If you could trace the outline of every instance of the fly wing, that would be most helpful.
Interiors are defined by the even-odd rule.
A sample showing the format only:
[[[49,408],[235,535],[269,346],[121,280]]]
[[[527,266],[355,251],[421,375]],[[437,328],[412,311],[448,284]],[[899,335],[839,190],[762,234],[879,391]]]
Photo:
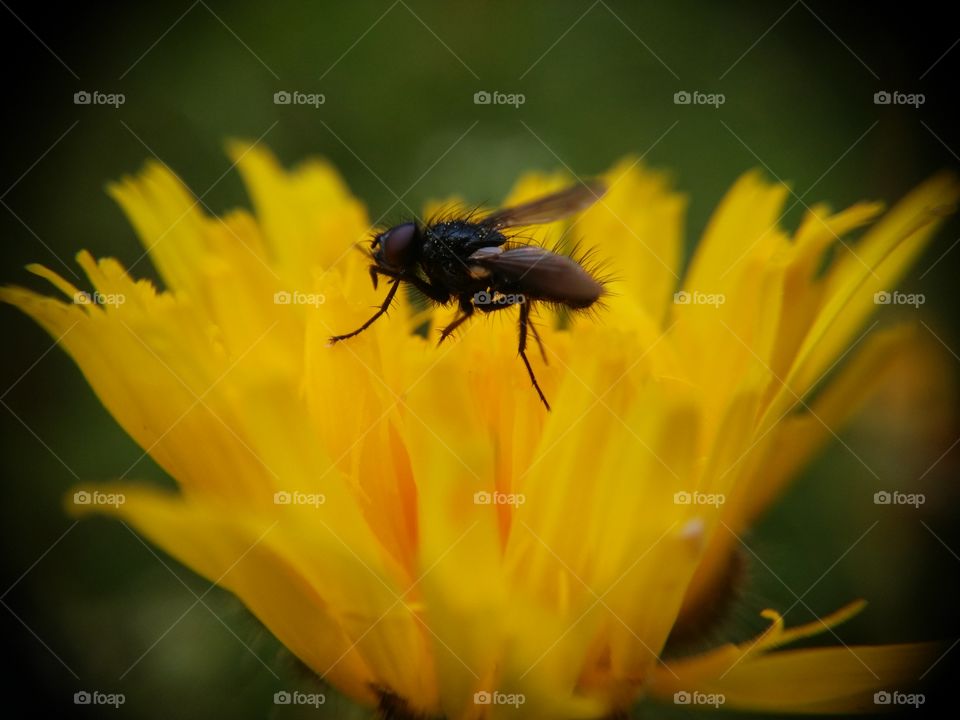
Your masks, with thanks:
[[[597,301],[603,292],[603,286],[581,266],[571,258],[535,246],[524,246],[503,251],[499,248],[486,248],[471,255],[469,261],[492,272],[501,280],[510,284],[512,288],[534,300],[542,300],[564,304],[572,308],[585,308]]]
[[[584,210],[600,199],[607,189],[599,180],[580,184],[540,198],[512,207],[496,211],[480,221],[480,224],[497,229],[547,223],[559,220]]]

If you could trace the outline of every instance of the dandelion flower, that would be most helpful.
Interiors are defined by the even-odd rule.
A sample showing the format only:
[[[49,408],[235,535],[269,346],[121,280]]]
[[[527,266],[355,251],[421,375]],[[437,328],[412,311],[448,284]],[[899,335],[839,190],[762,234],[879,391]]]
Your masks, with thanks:
[[[233,592],[305,665],[348,696],[393,717],[605,718],[624,712],[642,697],[682,702],[686,692],[723,697],[724,707],[799,712],[847,712],[871,706],[873,691],[915,681],[929,645],[781,648],[847,620],[863,605],[856,601],[808,625],[788,628],[777,611],[764,610],[770,628],[754,639],[675,658],[663,654],[667,639],[702,624],[731,588],[739,537],[877,385],[910,331],[896,327],[862,336],[876,293],[892,287],[926,244],[960,190],[952,177],[932,177],[886,213],[877,203],[860,203],[838,213],[816,204],[791,235],[777,223],[789,190],[751,171],[737,181],[716,210],[686,271],[681,271],[684,200],[664,177],[628,159],[607,172],[608,195],[576,219],[531,230],[539,242],[583,237],[614,270],[600,318],[537,316],[549,365],[531,357],[554,412],[545,412],[517,359],[515,322],[481,318],[439,349],[423,324],[441,328],[452,311],[427,309],[400,293],[390,315],[356,338],[330,347],[327,338],[360,325],[380,300],[354,244],[369,237],[368,215],[330,165],[314,160],[288,173],[262,148],[234,142],[229,149],[251,195],[253,208],[211,218],[169,169],[156,163],[110,187],[158,269],[165,289],[132,279],[116,260],[77,255],[94,291],[85,292],[44,266],[29,267],[66,296],[58,299],[13,286],[0,295],[35,319],[69,352],[98,397],[124,429],[179,485],[176,493],[127,482],[83,487],[82,493],[123,493],[123,504],[68,503],[72,512],[114,514],[198,573]],[[548,192],[570,182],[564,176],[535,174],[520,179],[508,203]]]

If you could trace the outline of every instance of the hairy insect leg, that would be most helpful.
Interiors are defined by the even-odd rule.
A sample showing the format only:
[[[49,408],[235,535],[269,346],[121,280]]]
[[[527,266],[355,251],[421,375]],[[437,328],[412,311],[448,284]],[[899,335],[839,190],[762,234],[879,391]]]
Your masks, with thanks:
[[[542,390],[539,385],[525,352],[527,333],[527,329],[529,322],[529,303],[523,303],[520,307],[519,330],[519,353],[525,365],[533,385],[545,407],[549,412],[550,406]]]
[[[459,304],[461,312],[462,313],[442,330],[438,343],[439,345],[458,327],[469,318],[471,317],[474,311],[474,307],[468,298],[461,297]]]
[[[483,305],[475,306],[477,310],[486,313],[490,313],[509,308],[522,303],[527,303],[529,302],[525,299],[507,303],[491,305]],[[533,336],[536,341],[543,361],[545,365],[549,365],[548,359],[546,354],[545,349],[534,322],[530,320],[528,314],[528,324]]]
[[[356,330],[347,334],[331,337],[328,341],[332,344],[356,336],[365,330],[387,311],[395,296],[399,287],[399,280],[395,278],[381,306],[374,315]]]
[[[545,349],[538,332],[535,324],[531,319],[528,324],[533,336],[536,341],[543,361],[545,365],[549,364]]]

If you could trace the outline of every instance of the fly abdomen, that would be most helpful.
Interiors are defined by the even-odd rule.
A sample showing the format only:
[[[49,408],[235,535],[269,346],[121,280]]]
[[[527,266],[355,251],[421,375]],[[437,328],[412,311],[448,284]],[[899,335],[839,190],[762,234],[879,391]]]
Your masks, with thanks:
[[[524,246],[505,250],[498,248],[484,248],[472,254],[469,259],[471,263],[491,271],[494,277],[499,279],[503,285],[522,293],[531,299],[561,304],[574,309],[586,309],[599,300],[604,291],[603,285],[578,263],[569,257],[534,246]]]

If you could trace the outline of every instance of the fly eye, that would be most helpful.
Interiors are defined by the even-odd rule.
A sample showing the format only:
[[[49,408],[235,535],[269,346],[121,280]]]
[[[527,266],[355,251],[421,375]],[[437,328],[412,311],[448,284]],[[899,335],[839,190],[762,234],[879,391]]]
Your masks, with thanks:
[[[416,246],[417,229],[415,223],[406,223],[392,228],[384,233],[378,238],[384,262],[393,267],[403,267],[408,264],[415,254]]]

